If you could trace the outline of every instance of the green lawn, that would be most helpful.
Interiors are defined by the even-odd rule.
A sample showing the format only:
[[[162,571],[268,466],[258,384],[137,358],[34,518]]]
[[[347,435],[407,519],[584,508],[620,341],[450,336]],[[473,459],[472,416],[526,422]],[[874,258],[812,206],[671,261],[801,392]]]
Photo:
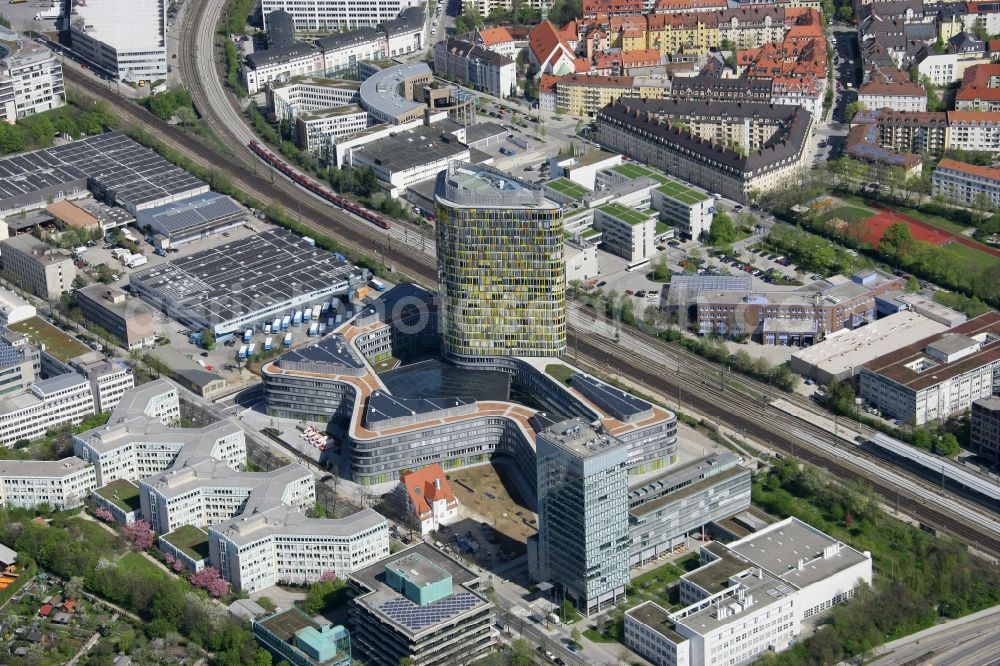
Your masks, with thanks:
[[[626,163],[614,167],[610,170],[633,180],[642,177],[648,177],[662,184],[671,182],[669,178],[662,173],[645,166],[634,163]]]
[[[570,378],[576,371],[568,366],[559,363],[547,364],[544,371],[557,380],[568,385],[570,382]]]
[[[204,530],[198,528],[190,525],[184,525],[166,535],[161,538],[177,548],[179,550],[195,560],[207,559],[209,556],[209,544],[207,534]]]
[[[657,189],[669,197],[689,206],[709,199],[710,195],[703,193],[697,191],[679,181],[669,179]]]
[[[142,573],[147,578],[159,577],[165,574],[158,566],[141,554],[136,552],[130,552],[118,560],[118,565],[124,570],[134,571]]]
[[[696,568],[699,563],[699,557],[697,553],[690,553],[673,562],[666,564],[632,579],[629,584],[627,593],[630,607],[651,600],[668,609],[673,605],[669,598],[668,587],[680,578],[683,574]]]
[[[984,252],[966,246],[956,242],[952,242],[947,244],[943,247],[947,252],[955,256],[962,266],[973,273],[988,269],[994,266],[1000,259]]]
[[[644,222],[649,219],[649,215],[626,207],[612,201],[597,208],[610,216],[633,226]]]
[[[865,208],[850,206],[844,206],[827,211],[818,218],[824,222],[836,218],[843,220],[848,223],[854,223],[875,215],[875,211]]]
[[[96,490],[100,496],[108,500],[126,512],[136,511],[140,510],[140,494],[136,485],[124,479],[117,479]]]
[[[592,192],[588,188],[573,181],[566,178],[559,178],[544,184],[553,190],[559,193],[574,199],[581,199]]]
[[[88,348],[81,343],[47,322],[38,317],[33,318],[8,326],[11,330],[28,335],[34,343],[45,343],[46,351],[60,360],[66,362],[75,357],[87,352]]]

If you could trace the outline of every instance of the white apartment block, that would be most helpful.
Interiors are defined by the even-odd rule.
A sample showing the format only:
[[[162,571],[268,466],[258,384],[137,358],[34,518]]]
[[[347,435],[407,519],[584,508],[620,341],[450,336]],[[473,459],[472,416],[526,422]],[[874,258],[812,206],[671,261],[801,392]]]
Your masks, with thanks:
[[[631,262],[635,262],[651,256],[655,251],[656,215],[651,211],[634,210],[613,202],[598,207],[594,211],[594,228],[602,232],[601,244],[602,248]]]
[[[127,392],[135,387],[134,374],[124,366],[104,360],[90,363],[82,363],[72,362],[72,367],[81,373],[90,383],[94,400],[95,412],[100,413],[110,411],[116,407]]]
[[[949,159],[942,159],[932,175],[932,194],[941,196],[950,201],[961,205],[970,206],[976,201],[980,194],[985,194],[995,206],[1000,206],[1000,169],[973,165],[959,162]]]
[[[135,482],[166,470],[173,464],[202,457],[214,458],[238,469],[245,465],[246,455],[245,435],[240,427],[227,423],[218,423],[200,428],[170,428],[180,417],[179,402],[176,387],[167,380],[160,379],[143,385],[127,392],[105,425],[74,436],[74,454],[95,465],[98,485],[102,486],[116,479],[123,479]]]
[[[62,106],[65,102],[65,92],[62,69],[60,60],[51,50],[32,40],[13,34],[14,39],[7,42],[8,46],[15,46],[16,50],[0,62],[0,118],[10,123],[20,118]]]
[[[921,426],[931,421],[942,420],[971,409],[971,404],[978,399],[990,397],[1000,389],[1000,313],[991,311],[948,330],[881,356],[861,367],[860,378],[860,397],[887,416]]]
[[[285,48],[264,51],[248,55],[244,59],[241,68],[245,86],[250,94],[255,94],[263,90],[271,83],[286,81],[294,77],[313,75],[323,71],[324,61],[322,52],[306,44],[297,43]]]
[[[31,509],[45,503],[55,510],[71,509],[82,505],[89,492],[96,487],[96,480],[93,466],[75,457],[69,457],[59,461],[5,460],[0,461],[0,506]]]
[[[264,501],[280,502],[299,509],[311,508],[315,503],[315,481],[311,472],[299,464],[291,464],[269,472],[257,473],[236,471],[228,465],[212,458],[201,458],[194,461],[188,461],[139,482],[141,512],[156,533],[166,534],[186,524],[203,528],[220,523],[243,513],[250,513]]]
[[[298,510],[279,503],[269,508],[236,518],[208,528],[211,563],[236,590],[250,593],[281,582],[300,584],[316,581],[329,570],[341,578],[362,567],[372,564],[389,555],[388,523],[384,517],[369,508],[343,519],[310,519]]]
[[[926,112],[926,93],[921,86],[909,82],[897,83],[877,81],[873,81],[860,86],[858,93],[858,101],[864,104],[865,108],[875,110],[885,108],[908,112]]]
[[[954,54],[928,55],[916,65],[920,76],[927,76],[934,85],[947,87],[954,81],[962,79],[965,70],[969,67],[990,62],[989,57],[984,54],[974,53],[958,53]]]
[[[1000,152],[1000,112],[956,111],[947,112],[948,129],[948,148],[958,150]]]
[[[88,0],[72,3],[73,13],[70,18],[71,49],[80,57],[120,80],[132,82],[165,79],[168,71],[165,39],[167,0]]]
[[[75,371],[36,382],[28,386],[26,391],[9,396],[0,403],[0,445],[9,446],[21,440],[31,440],[43,437],[49,429],[66,423],[77,425],[94,413],[94,399],[89,381]]]
[[[800,632],[802,621],[850,599],[859,585],[870,585],[872,576],[870,553],[861,553],[793,517],[768,526],[732,544],[709,543],[700,549],[702,566],[680,579],[680,600],[686,608],[670,613],[651,601],[630,610],[625,615],[625,644],[657,666],[699,666],[715,664],[747,665],[769,651],[785,650]]]
[[[454,38],[450,38],[434,45],[434,70],[440,76],[446,75],[454,77],[461,83],[501,98],[508,98],[516,89],[516,64],[511,58],[470,42]]]
[[[284,10],[291,15],[296,31],[309,33],[334,32],[364,26],[374,26],[393,19],[403,10],[415,4],[407,0],[386,0],[382,2],[353,2],[349,0],[261,0],[262,13],[265,18],[264,30],[267,30],[266,17],[274,10]]]

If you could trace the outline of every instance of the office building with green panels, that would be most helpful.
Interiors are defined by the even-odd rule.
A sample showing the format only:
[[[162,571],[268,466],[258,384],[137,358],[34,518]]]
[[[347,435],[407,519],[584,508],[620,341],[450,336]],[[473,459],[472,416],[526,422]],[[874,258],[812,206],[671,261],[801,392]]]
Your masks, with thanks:
[[[439,174],[434,193],[438,207],[437,230],[437,250],[441,305],[441,329],[443,348],[456,361],[480,362],[500,356],[558,356],[565,349],[565,275],[562,208],[544,197],[541,188],[491,167],[457,162]]]

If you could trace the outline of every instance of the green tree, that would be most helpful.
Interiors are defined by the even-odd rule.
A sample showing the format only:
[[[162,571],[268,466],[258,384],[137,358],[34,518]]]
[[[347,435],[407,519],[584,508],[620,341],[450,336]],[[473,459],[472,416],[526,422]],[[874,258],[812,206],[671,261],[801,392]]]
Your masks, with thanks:
[[[906,291],[910,293],[914,293],[920,291],[920,286],[919,282],[915,277],[911,276],[908,280],[906,286]]]
[[[471,32],[483,26],[483,20],[476,5],[470,3],[465,6],[462,13],[455,20],[455,28],[457,33],[466,33]]]
[[[959,453],[960,447],[957,439],[955,435],[949,432],[942,435],[935,447],[938,453],[941,455],[949,457],[953,456]]]
[[[653,275],[654,280],[663,282],[669,279],[670,275],[670,269],[668,263],[667,255],[662,255],[657,261],[654,266]]]
[[[849,22],[852,20],[854,13],[853,9],[850,5],[844,4],[839,9],[839,14],[841,19],[845,22]]]
[[[363,166],[355,172],[354,176],[355,182],[355,191],[362,196],[369,197],[379,190],[379,188],[377,176],[372,168],[368,166]]]
[[[735,225],[732,219],[725,212],[715,213],[710,227],[709,238],[709,243],[714,246],[729,245],[737,239],[737,234]]]
[[[879,242],[879,250],[889,256],[901,260],[908,251],[913,241],[912,234],[909,225],[904,222],[899,222],[891,225],[887,228]]]
[[[201,339],[202,345],[205,349],[210,351],[216,349],[216,340],[213,328],[211,327],[207,327],[201,330]]]
[[[859,99],[848,104],[845,111],[845,117],[850,121],[858,112],[863,110],[867,110],[867,106],[862,102]]]

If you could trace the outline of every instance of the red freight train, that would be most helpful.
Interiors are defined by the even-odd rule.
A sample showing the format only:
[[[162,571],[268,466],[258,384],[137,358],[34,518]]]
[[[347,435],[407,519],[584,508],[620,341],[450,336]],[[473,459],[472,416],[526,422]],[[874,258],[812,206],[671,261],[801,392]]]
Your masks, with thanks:
[[[269,151],[257,142],[251,142],[247,145],[255,154],[302,187],[316,194],[331,203],[362,218],[375,224],[384,229],[389,229],[390,225],[384,218],[360,205],[333,192],[312,180]]]

